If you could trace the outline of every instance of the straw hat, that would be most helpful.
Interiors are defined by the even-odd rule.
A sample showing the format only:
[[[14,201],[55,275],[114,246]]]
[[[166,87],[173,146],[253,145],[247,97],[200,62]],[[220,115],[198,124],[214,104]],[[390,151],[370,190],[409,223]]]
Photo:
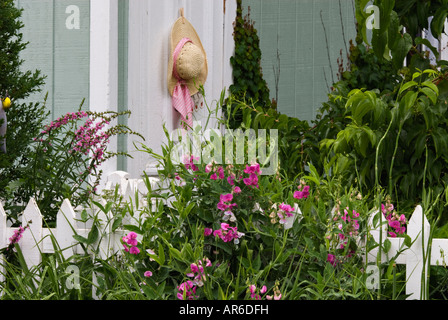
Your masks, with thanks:
[[[180,9],[181,17],[177,19],[172,28],[171,32],[170,43],[171,47],[168,64],[168,89],[171,96],[173,95],[174,88],[178,82],[173,71],[174,64],[173,55],[175,49],[184,38],[191,40],[184,44],[178,55],[176,62],[176,70],[178,75],[189,90],[191,96],[198,92],[197,88],[205,83],[208,72],[206,53],[203,47],[199,37],[193,26],[191,24],[183,15],[183,9]]]

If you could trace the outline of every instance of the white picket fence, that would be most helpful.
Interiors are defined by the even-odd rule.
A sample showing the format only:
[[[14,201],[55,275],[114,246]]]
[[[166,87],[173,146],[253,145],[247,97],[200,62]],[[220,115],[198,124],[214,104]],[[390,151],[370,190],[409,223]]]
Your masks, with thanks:
[[[54,253],[55,249],[62,252],[62,256],[66,259],[77,253],[85,253],[81,245],[72,236],[77,235],[87,238],[91,229],[89,223],[81,222],[81,211],[86,208],[73,208],[68,198],[63,201],[56,218],[56,228],[45,228],[42,224],[42,215],[34,198],[30,199],[22,215],[21,226],[27,228],[19,242],[19,246],[29,269],[39,265],[42,260],[42,253]],[[134,202],[134,217],[125,216],[123,220],[123,224],[136,224],[141,212],[137,209],[147,204],[145,197],[148,191],[146,185],[142,179],[128,179],[127,172],[117,171],[108,176],[108,181],[103,191],[113,192],[118,183],[118,193],[122,196],[124,201]],[[104,212],[97,208],[89,213],[95,215],[98,220],[99,237],[88,252],[92,254],[96,251],[101,259],[106,259],[112,255],[123,250],[121,239],[127,231],[120,229],[112,231],[112,222],[114,218],[111,212]],[[3,207],[0,202],[0,249],[9,246],[10,238],[19,227],[7,227],[7,217]],[[0,281],[4,281],[4,273],[3,258],[0,254]],[[149,177],[152,188],[157,186],[157,179]],[[135,192],[139,194],[139,204],[135,203]],[[104,206],[107,200],[97,199]],[[54,242],[58,247],[54,248]],[[150,204],[154,207],[154,202]],[[94,293],[96,288],[92,288]]]
[[[73,208],[69,200],[64,200],[56,217],[56,228],[43,228],[42,223],[42,215],[34,199],[31,198],[22,215],[22,227],[28,226],[19,244],[25,260],[29,269],[41,263],[42,253],[53,253],[55,249],[51,237],[53,237],[64,257],[68,258],[76,253],[85,253],[79,243],[72,237],[76,234],[87,238],[91,229],[88,225],[79,223],[81,208]],[[431,239],[432,250],[428,257],[426,266],[423,265],[423,254],[428,252],[429,244],[430,225],[419,204],[413,213],[407,225],[407,235],[412,239],[412,244],[409,248],[405,246],[403,237],[393,238],[387,236],[386,224],[382,229],[382,238],[383,244],[387,239],[390,243],[390,248],[386,253],[383,249],[381,261],[386,263],[399,252],[400,253],[393,262],[406,265],[406,292],[409,296],[408,299],[421,299],[422,273],[424,266],[427,273],[428,265],[446,266],[445,261],[448,261],[448,239]],[[98,209],[95,213],[99,221],[99,240],[92,246],[99,251],[100,258],[104,259],[116,253],[121,252],[123,248],[120,240],[127,231],[119,229],[112,232],[112,212],[105,213]],[[140,203],[133,205],[140,207],[147,205],[145,196],[148,191],[142,179],[129,179],[126,172],[118,171],[111,174],[108,178],[105,190],[114,190],[116,185],[120,186],[118,192],[125,199],[135,199],[135,192],[139,193]],[[6,247],[9,243],[9,239],[18,228],[7,227],[7,217],[0,202],[0,248]],[[380,226],[373,223],[375,214],[374,212],[369,219],[369,227],[370,233],[378,244],[380,240]],[[366,257],[369,263],[377,262],[378,247],[367,253]],[[151,188],[157,188],[159,181],[155,178],[150,178]],[[4,272],[2,263],[0,263],[0,281],[4,280],[3,276]],[[126,217],[126,224],[136,223],[131,217]]]
[[[410,219],[407,224],[407,234],[412,241],[412,245],[408,248],[404,243],[404,237],[391,238],[387,236],[387,225],[383,225],[382,232],[382,244],[387,240],[391,243],[390,249],[386,252],[382,251],[381,262],[388,262],[400,252],[395,261],[396,264],[406,264],[406,292],[409,296],[408,299],[421,299],[422,281],[422,272],[425,267],[425,274],[428,275],[428,266],[446,266],[446,261],[448,261],[448,239],[432,239],[430,256],[428,250],[430,246],[429,240],[430,230],[430,225],[420,205],[418,205],[415,209]],[[378,222],[374,227],[373,221],[376,213],[371,215],[369,222],[370,233],[378,244],[380,241],[380,226]],[[367,253],[367,258],[369,262],[376,262],[379,249],[376,248]],[[426,265],[424,265],[424,255],[426,255]],[[384,217],[382,221],[387,221]]]

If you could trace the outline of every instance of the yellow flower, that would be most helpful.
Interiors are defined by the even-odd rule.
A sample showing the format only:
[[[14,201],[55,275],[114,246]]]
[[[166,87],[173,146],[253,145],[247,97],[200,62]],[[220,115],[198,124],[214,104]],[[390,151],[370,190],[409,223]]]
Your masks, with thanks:
[[[11,101],[9,97],[6,97],[3,101],[3,107],[5,108],[9,108],[11,104]]]

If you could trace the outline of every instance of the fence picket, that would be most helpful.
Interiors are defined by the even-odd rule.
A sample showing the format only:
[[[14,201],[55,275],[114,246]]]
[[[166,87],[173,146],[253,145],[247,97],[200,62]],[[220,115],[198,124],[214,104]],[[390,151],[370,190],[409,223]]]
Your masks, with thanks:
[[[39,265],[41,261],[41,255],[43,246],[42,241],[42,236],[43,232],[42,227],[42,216],[40,211],[35,200],[31,198],[28,203],[22,215],[22,227],[24,228],[28,226],[28,229],[23,233],[23,237],[20,241],[19,244],[24,257],[28,268]]]
[[[56,221],[57,227],[55,234],[56,240],[60,248],[65,259],[67,259],[75,253],[76,253],[76,242],[73,237],[74,233],[76,229],[76,214],[69,200],[65,199],[62,204],[58,212]]]
[[[392,244],[387,254],[383,251],[381,262],[387,262],[400,251],[400,253],[394,263],[406,265],[406,293],[409,300],[416,299],[427,298],[423,290],[426,285],[426,277],[422,277],[424,268],[427,275],[429,265],[439,266],[446,266],[446,261],[448,261],[448,239],[431,239],[431,252],[428,252],[429,244],[430,225],[422,208],[419,204],[415,209],[407,225],[407,234],[412,241],[411,247],[404,246],[404,238],[400,237],[396,238],[388,237],[387,235],[386,224],[382,229],[383,234],[382,238],[383,244],[386,239]],[[380,226],[373,224],[374,217],[379,211],[375,211],[369,218],[369,232],[378,244],[379,242]],[[377,262],[378,247],[367,253],[368,262]],[[428,258],[424,267],[424,256]]]
[[[410,294],[409,299],[419,299],[422,286],[424,287],[425,283],[424,284],[425,279],[422,279],[422,273],[424,268],[427,275],[429,265],[423,266],[423,255],[428,252],[428,245],[430,229],[429,223],[425,215],[423,213],[422,208],[419,204],[414,211],[407,225],[407,234],[413,241],[412,246],[406,250],[406,273],[407,277],[406,294]]]

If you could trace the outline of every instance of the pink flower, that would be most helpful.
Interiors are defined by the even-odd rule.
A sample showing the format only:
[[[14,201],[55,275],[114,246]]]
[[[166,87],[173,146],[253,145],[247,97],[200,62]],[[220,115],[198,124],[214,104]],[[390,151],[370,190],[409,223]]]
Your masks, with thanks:
[[[184,282],[179,286],[177,287],[179,291],[177,294],[178,299],[183,300],[184,298],[188,300],[194,300],[196,297],[194,295],[196,292],[196,286],[194,286],[193,282],[189,280],[185,282]]]
[[[187,169],[191,169],[193,171],[198,171],[199,169],[194,163],[194,161],[198,161],[199,159],[199,157],[196,157],[192,155],[190,156],[184,156],[184,164],[186,168]]]
[[[204,236],[210,236],[212,234],[213,230],[210,228],[205,228],[204,231]]]
[[[307,185],[305,186],[304,186],[302,191],[301,192],[299,188],[299,190],[294,192],[293,197],[297,199],[307,198],[309,195],[309,188],[311,188]],[[300,186],[299,187],[300,189]]]
[[[221,180],[225,178],[224,170],[222,166],[221,165],[218,169],[219,179],[221,179]]]
[[[205,167],[205,172],[207,173],[211,172],[213,165],[211,162],[209,165],[208,163]]]
[[[237,194],[240,193],[241,193],[241,188],[237,186],[236,185],[233,189],[233,192]]]
[[[134,254],[136,255],[140,253],[140,251],[137,247],[138,243],[137,238],[137,234],[134,232],[129,232],[128,234],[122,237],[123,245],[125,252],[129,252],[130,254]],[[130,245],[131,247],[129,248],[126,244]]]
[[[243,181],[247,186],[256,186],[254,187],[258,188],[258,176],[254,173],[250,175],[249,178],[244,178]]]
[[[210,177],[211,180],[217,180],[217,174],[215,173],[213,173]]]
[[[327,257],[327,262],[328,262],[333,266],[335,266],[337,262],[336,259],[335,255],[331,254],[328,254]]]
[[[229,202],[233,200],[233,196],[230,192],[229,194],[221,194],[220,197],[221,202]]]
[[[249,287],[249,291],[251,294],[251,299],[260,300],[261,298],[260,294],[262,294],[266,293],[267,289],[267,287],[265,285],[261,288],[259,292],[257,294],[257,289],[255,285],[250,285]]]
[[[129,252],[131,253],[129,254],[133,254],[137,255],[141,252],[140,251],[136,246],[132,246],[134,247],[131,247]]]
[[[233,194],[231,193],[227,194],[221,194],[220,197],[220,201],[217,205],[217,208],[223,211],[227,211],[227,210],[232,208],[232,207],[236,206],[236,203],[230,203],[233,199]]]
[[[144,276],[147,277],[151,277],[153,275],[151,271],[145,271]]]
[[[393,221],[389,221],[389,226],[395,229],[400,228],[401,225],[399,221],[397,220],[391,220]]]
[[[390,237],[394,238],[398,237],[397,236],[394,232],[390,231],[388,233]]]
[[[231,227],[229,224],[225,223],[221,223],[221,229],[217,230],[214,231],[213,234],[215,237],[219,237],[220,238],[225,242],[229,242],[233,240],[235,244],[239,243],[238,239],[242,237],[244,234],[240,232],[238,232],[237,227]]]
[[[260,167],[260,166],[258,163],[250,166],[247,165],[245,169],[244,168],[244,172],[248,174],[259,173],[261,172]]]
[[[24,227],[20,226],[16,231],[15,229],[13,236],[9,238],[10,243],[9,244],[10,246],[16,244],[14,243],[18,243],[23,236],[23,234],[28,227],[29,226]]]

